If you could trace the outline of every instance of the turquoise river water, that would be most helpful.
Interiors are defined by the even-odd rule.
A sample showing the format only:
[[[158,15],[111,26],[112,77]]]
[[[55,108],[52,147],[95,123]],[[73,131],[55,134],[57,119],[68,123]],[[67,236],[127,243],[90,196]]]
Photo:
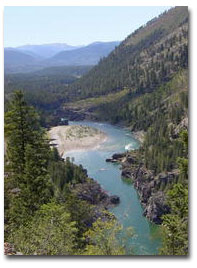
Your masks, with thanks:
[[[87,169],[89,177],[95,178],[106,192],[112,195],[118,195],[120,198],[120,204],[110,210],[115,215],[119,222],[123,226],[124,238],[124,242],[128,248],[132,249],[135,255],[156,255],[161,244],[159,227],[149,222],[143,215],[143,211],[136,191],[131,183],[121,178],[121,174],[120,165],[105,162],[106,158],[110,158],[112,154],[125,151],[125,146],[129,144],[129,147],[135,149],[139,148],[139,142],[133,138],[131,132],[125,129],[121,128],[105,123],[100,123],[83,121],[81,122],[69,122],[70,125],[84,125],[97,128],[106,133],[108,137],[106,141],[101,146],[95,150],[85,151],[73,151],[66,153],[65,157],[74,157],[74,162],[77,164],[81,164]],[[134,235],[132,236],[128,235],[128,230],[132,227],[134,231]]]

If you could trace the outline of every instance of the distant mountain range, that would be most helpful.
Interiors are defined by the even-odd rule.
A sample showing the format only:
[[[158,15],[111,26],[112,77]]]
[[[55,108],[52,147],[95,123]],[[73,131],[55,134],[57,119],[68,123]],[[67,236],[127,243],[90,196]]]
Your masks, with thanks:
[[[108,43],[100,42],[96,42],[84,47],[83,47],[70,51],[62,51],[51,58],[47,61],[49,64],[54,66],[57,65],[96,65],[101,57],[103,57],[108,56],[108,55],[115,47],[119,45],[120,42],[106,42]]]
[[[83,46],[72,46],[65,43],[55,43],[53,44],[32,45],[26,45],[18,47],[16,49],[26,53],[32,53],[33,55],[37,55],[43,58],[47,58],[52,57],[56,54],[62,51],[68,51],[82,47]]]
[[[54,44],[32,45],[27,45],[14,48],[4,48],[4,68],[6,73],[28,72],[35,71],[39,70],[46,67],[61,66],[73,66],[90,65],[94,65],[98,63],[100,59],[108,55],[120,42],[117,41],[113,42],[97,42],[90,44],[86,46],[72,46],[65,44]]]

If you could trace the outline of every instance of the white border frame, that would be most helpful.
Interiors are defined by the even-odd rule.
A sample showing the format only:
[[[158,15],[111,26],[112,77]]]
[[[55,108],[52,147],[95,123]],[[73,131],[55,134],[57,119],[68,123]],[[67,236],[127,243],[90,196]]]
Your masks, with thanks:
[[[1,0],[0,5],[0,14],[1,18],[0,29],[0,36],[1,40],[0,59],[3,59],[3,14],[4,6],[177,6],[189,6],[190,18],[190,84],[190,166],[190,232],[190,256],[186,258],[180,257],[164,258],[166,257],[126,257],[122,258],[110,257],[101,258],[95,257],[88,257],[84,258],[80,257],[25,257],[21,256],[15,257],[8,257],[3,255],[3,173],[3,153],[4,149],[3,136],[3,123],[4,113],[3,104],[4,96],[3,92],[4,87],[3,82],[3,61],[1,61],[0,68],[0,80],[1,82],[0,97],[1,104],[0,109],[0,133],[1,137],[0,142],[0,147],[1,151],[0,158],[1,167],[0,194],[2,202],[0,208],[1,213],[0,252],[0,261],[1,267],[16,267],[25,268],[28,264],[28,268],[34,267],[34,265],[45,265],[49,268],[54,267],[55,263],[53,262],[58,262],[58,267],[65,267],[65,265],[74,265],[86,268],[92,267],[92,264],[96,268],[102,265],[115,268],[121,266],[119,265],[123,262],[124,267],[130,267],[136,265],[139,267],[154,268],[170,266],[176,265],[180,268],[191,267],[197,267],[197,246],[196,248],[197,230],[196,220],[197,218],[196,200],[197,194],[194,192],[197,191],[197,172],[194,170],[197,159],[197,142],[195,138],[197,127],[194,119],[197,114],[197,83],[196,79],[197,75],[194,65],[197,59],[197,39],[196,30],[194,31],[197,27],[197,1],[187,0],[167,0],[163,1],[155,0],[145,1],[119,0],[91,0],[87,1],[79,0],[68,1],[64,0],[14,0]]]

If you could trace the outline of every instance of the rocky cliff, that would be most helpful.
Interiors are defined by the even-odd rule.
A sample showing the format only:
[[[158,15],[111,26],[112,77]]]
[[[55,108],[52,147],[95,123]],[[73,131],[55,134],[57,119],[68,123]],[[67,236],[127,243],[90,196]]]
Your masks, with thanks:
[[[114,154],[111,159],[106,159],[107,163],[108,162],[116,163],[117,162],[121,164],[122,173],[122,177],[130,179],[138,193],[140,201],[144,210],[144,215],[152,222],[157,224],[161,224],[162,222],[161,216],[170,212],[170,210],[166,203],[165,191],[166,187],[177,182],[178,180],[178,172],[179,171],[175,170],[171,172],[161,173],[155,176],[152,171],[148,170],[145,166],[142,161],[139,160],[135,151],[134,152],[119,154]]]

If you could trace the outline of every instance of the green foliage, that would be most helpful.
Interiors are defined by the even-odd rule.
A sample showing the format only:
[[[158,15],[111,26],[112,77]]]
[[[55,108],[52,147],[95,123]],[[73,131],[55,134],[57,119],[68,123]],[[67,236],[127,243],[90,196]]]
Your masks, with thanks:
[[[187,187],[188,187],[187,183],[188,175],[188,132],[184,129],[180,134],[179,139],[183,146],[183,150],[182,151],[183,157],[179,157],[177,160],[180,172],[180,176],[182,179],[182,184],[175,184],[172,189],[168,191],[167,196],[168,196],[167,203],[171,209],[171,213],[163,216],[163,226],[164,230],[163,241],[163,246],[160,251],[160,254],[165,255],[188,255],[188,191]]]
[[[52,155],[50,160],[48,169],[50,177],[53,183],[56,188],[56,196],[62,196],[68,191],[69,185],[73,185],[78,183],[82,183],[86,181],[87,176],[86,172],[81,165],[78,166],[71,162],[69,158],[67,158],[65,162],[61,160],[57,160],[58,158],[57,154],[55,157],[54,152],[55,151],[52,151]]]
[[[171,209],[171,211],[172,213],[177,215],[181,218],[183,218],[188,215],[188,190],[181,184],[178,184],[174,185],[173,189],[168,191],[168,203]]]
[[[184,146],[184,150],[187,157],[188,154],[188,131],[186,130],[182,130],[182,132],[180,134],[180,139]]]
[[[26,219],[31,215],[43,204],[49,201],[53,194],[52,185],[47,171],[49,150],[48,143],[45,138],[45,134],[42,128],[40,127],[37,114],[32,107],[27,106],[22,92],[18,91],[14,95],[8,111],[5,115],[5,131],[7,147],[6,150],[6,170],[8,175],[7,182],[9,182],[5,188],[7,197],[6,199],[6,208],[5,215],[10,227],[10,231],[14,230],[14,228],[18,228],[20,224],[24,223]],[[12,194],[13,190],[18,193]]]
[[[70,215],[65,209],[63,205],[59,205],[53,202],[45,204],[37,211],[35,215],[29,223],[24,226],[21,226],[14,234],[11,238],[11,242],[15,245],[17,251],[21,252],[25,255],[69,255],[73,254],[73,252],[75,245],[75,237],[77,230],[75,222],[70,220]]]
[[[143,96],[132,102],[128,106],[127,119],[133,130],[142,130],[147,131],[143,145],[141,149],[141,152],[144,156],[145,163],[147,168],[153,170],[155,174],[165,171],[170,171],[173,169],[178,167],[177,162],[177,157],[182,157],[184,154],[184,145],[180,138],[177,140],[178,131],[176,131],[177,126],[180,124],[182,119],[187,117],[187,107],[184,96],[187,96],[187,72],[182,71],[175,75],[173,79],[165,85],[162,86],[154,92]]]
[[[40,127],[37,114],[32,108],[27,105],[21,92],[16,92],[6,114],[5,126],[6,142],[6,164],[5,168],[6,172],[5,181],[5,240],[14,245],[15,249],[25,255],[68,255],[81,254],[87,246],[87,242],[84,238],[84,234],[89,230],[96,218],[96,208],[85,201],[80,200],[77,195],[73,190],[76,184],[81,184],[88,181],[86,170],[81,166],[76,166],[68,157],[65,161],[60,157],[56,148],[50,149],[45,131]],[[107,227],[113,238],[113,234],[116,230],[114,219],[108,219],[108,223]],[[114,248],[107,251],[102,254],[120,254],[119,247],[114,244]],[[95,228],[96,233],[101,227],[101,232],[105,231],[102,225]],[[110,243],[115,243],[115,236]],[[100,247],[99,240],[97,247]]]
[[[177,163],[180,171],[181,177],[183,180],[188,179],[188,131],[186,130],[182,130],[182,132],[180,134],[180,139],[179,137],[181,144],[182,142],[183,148],[182,153],[182,157],[178,157],[177,159]]]
[[[101,101],[99,110],[96,118],[104,120],[109,120],[115,124],[123,120],[129,121],[137,119],[134,114],[130,115],[132,109],[126,104],[134,105],[129,101],[137,98],[147,93],[153,92],[159,88],[159,86],[170,80],[175,73],[182,69],[187,69],[188,65],[188,11],[186,7],[176,7],[163,14],[163,15],[149,22],[143,27],[141,27],[129,36],[107,57],[100,60],[100,63],[93,68],[86,74],[88,67],[81,66],[73,67],[57,67],[30,74],[9,75],[5,77],[5,92],[6,100],[9,99],[10,93],[18,87],[24,90],[27,102],[41,110],[42,124],[46,126],[54,125],[59,123],[59,118],[65,115],[64,107],[70,106],[69,103],[84,99],[93,103],[93,108],[95,103]],[[75,76],[83,76],[74,82],[67,80],[67,75],[71,73]],[[120,101],[116,99],[116,96],[121,94],[125,89],[129,91],[128,95],[122,97]],[[147,129],[149,123],[144,119],[134,126],[139,128],[144,123]],[[108,94],[107,100],[111,99],[111,104],[103,102],[98,97],[104,98]],[[145,110],[140,108],[138,113],[142,110],[143,114],[147,115]],[[110,97],[114,94],[114,98]]]
[[[46,68],[42,70],[35,72],[30,73],[6,74],[5,77],[5,105],[7,110],[8,102],[12,97],[12,93],[19,88],[24,92],[25,98],[29,105],[33,105],[40,113],[40,118],[41,116],[43,126],[55,125],[59,123],[61,116],[62,112],[59,107],[60,107],[64,100],[64,99],[68,97],[67,90],[68,85],[90,70],[93,66],[64,66],[60,67],[56,67]]]
[[[96,222],[94,222],[92,228],[85,233],[84,238],[88,241],[88,245],[87,245],[83,254],[84,255],[125,255],[125,251],[124,248],[119,245],[118,236],[119,232],[121,231],[121,227],[113,217],[109,221],[98,218]],[[111,215],[108,216],[111,217]]]
[[[188,159],[179,157],[177,158],[177,162],[181,175],[183,175],[184,178],[187,178],[188,176]]]
[[[168,204],[171,209],[171,213],[163,216],[163,246],[160,250],[161,255],[188,255],[188,190],[181,184],[176,184],[172,189],[168,191]]]
[[[172,74],[183,68],[187,68],[187,44],[188,24],[187,20],[188,16],[188,10],[184,7],[177,7],[157,18],[152,22],[147,23],[146,27],[141,27],[132,34],[127,37],[107,58],[102,59],[98,65],[76,82],[69,86],[68,90],[74,95],[73,91],[77,93],[75,97],[78,98],[88,98],[108,94],[112,92],[116,92],[121,90],[125,87],[129,88],[131,95],[137,95],[152,91],[159,85],[170,79]]]
[[[25,162],[24,177],[25,185],[22,185],[22,189],[21,196],[23,196],[30,211],[34,211],[38,209],[40,205],[48,202],[53,194],[52,183],[51,183],[47,168],[48,168],[48,158],[47,154],[49,153],[49,149],[47,145],[43,142],[39,143],[41,142],[36,141],[33,145],[28,144],[26,148],[25,155]]]
[[[56,148],[51,151],[44,131],[40,126],[38,115],[32,107],[27,106],[24,96],[21,92],[14,93],[11,100],[12,92],[17,88],[22,88],[25,93],[25,99],[40,110],[43,125],[48,126],[59,123],[59,118],[64,117],[65,103],[72,102],[83,108],[85,99],[91,98],[87,106],[88,111],[96,109],[96,118],[110,121],[114,123],[124,122],[133,131],[141,130],[146,131],[146,137],[140,152],[147,168],[157,173],[179,168],[182,178],[182,184],[174,185],[168,193],[168,204],[171,209],[171,213],[163,217],[164,242],[160,253],[166,255],[186,255],[188,251],[187,223],[188,219],[188,192],[186,188],[188,173],[188,139],[186,131],[180,132],[182,119],[187,117],[188,101],[188,79],[186,70],[188,66],[188,12],[186,7],[178,7],[149,22],[145,27],[141,27],[130,36],[106,58],[102,59],[90,72],[71,85],[75,78],[57,73],[55,75],[45,74],[10,75],[5,77],[6,103],[5,128],[6,143],[5,214],[5,236],[8,241],[14,244],[17,250],[24,254],[65,255],[73,254],[96,255],[124,255],[126,250],[119,245],[118,235],[121,229],[113,217],[109,216],[108,220],[99,218],[93,224],[94,208],[72,194],[72,189],[78,184],[85,182],[87,178],[87,174],[81,166],[77,167],[68,159],[64,162],[58,154]],[[55,201],[50,203],[52,196]]]
[[[65,206],[66,210],[69,211],[70,215],[72,221],[76,222],[77,234],[76,236],[77,246],[76,250],[83,249],[86,243],[85,242],[83,238],[84,233],[88,231],[88,230],[92,225],[95,213],[95,208],[91,205],[89,204],[85,201],[78,199],[75,195],[71,194],[69,194],[66,199]]]
[[[24,174],[25,162],[25,152],[27,144],[31,144],[36,140],[38,135],[40,135],[41,129],[38,124],[38,117],[33,108],[28,106],[24,100],[24,96],[22,92],[18,90],[14,95],[9,107],[9,111],[5,115],[5,133],[7,145],[7,156],[10,170],[16,174],[19,178],[19,182],[16,180],[16,186],[20,181],[20,176]]]

